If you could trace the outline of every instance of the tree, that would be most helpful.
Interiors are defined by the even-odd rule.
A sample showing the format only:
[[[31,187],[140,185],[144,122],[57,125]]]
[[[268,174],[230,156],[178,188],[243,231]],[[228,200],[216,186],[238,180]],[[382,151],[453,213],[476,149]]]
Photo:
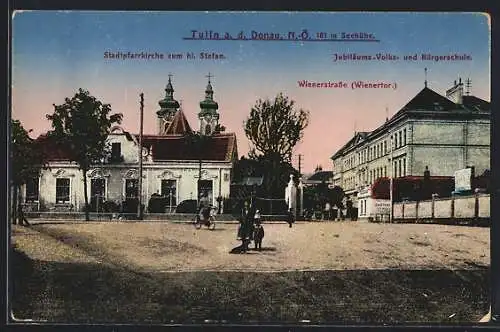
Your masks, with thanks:
[[[86,220],[89,221],[89,209],[87,189],[87,173],[91,166],[101,162],[109,153],[109,147],[107,143],[107,138],[110,132],[111,127],[115,124],[120,124],[123,116],[119,113],[110,115],[111,109],[110,104],[105,104],[98,100],[87,91],[80,88],[73,98],[65,98],[65,103],[61,105],[54,105],[54,113],[46,116],[51,121],[53,130],[48,133],[48,136],[53,137],[57,143],[68,152],[70,161],[77,163],[83,175]]]
[[[275,98],[272,103],[269,99],[263,100],[259,99],[251,110],[244,127],[245,133],[253,146],[251,154],[256,156],[258,151],[265,156],[279,157],[279,161],[290,162],[295,145],[299,142],[303,135],[303,131],[307,126],[309,122],[309,112],[302,109],[296,109],[294,101],[280,93]]]
[[[275,97],[274,101],[259,99],[251,110],[250,114],[244,126],[245,133],[253,146],[249,153],[249,158],[259,161],[264,167],[264,187],[269,197],[283,197],[284,193],[284,189],[289,180],[290,174],[294,174],[297,180],[298,172],[293,168],[291,164],[293,149],[303,136],[303,131],[307,126],[309,122],[309,112],[302,109],[296,109],[294,101],[280,93]]]
[[[188,149],[193,147],[195,147],[199,165],[198,166],[198,172],[197,191],[198,189],[197,198],[197,208],[200,208],[200,184],[202,172],[202,156],[203,152],[206,148],[212,138],[212,137],[208,135],[204,135],[200,132],[196,131],[187,131],[184,135],[184,141]]]
[[[12,215],[14,225],[16,222],[16,211],[19,190],[21,185],[25,184],[29,178],[39,178],[41,169],[46,167],[46,159],[42,151],[42,149],[38,148],[36,141],[30,138],[29,133],[31,131],[26,131],[19,120],[11,120],[11,139],[10,152],[11,168],[10,185],[12,196],[11,200],[13,208]]]

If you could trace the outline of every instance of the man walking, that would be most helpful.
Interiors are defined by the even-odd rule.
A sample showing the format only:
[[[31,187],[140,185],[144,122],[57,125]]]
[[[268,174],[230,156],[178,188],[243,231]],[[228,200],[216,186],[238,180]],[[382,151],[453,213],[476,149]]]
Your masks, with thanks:
[[[289,228],[292,228],[292,224],[296,221],[295,220],[292,208],[290,208],[288,212],[287,219],[287,223],[289,224]]]
[[[30,226],[30,224],[27,220],[25,216],[22,208],[22,204],[20,202],[18,205],[17,212],[17,216],[19,224],[19,225]]]

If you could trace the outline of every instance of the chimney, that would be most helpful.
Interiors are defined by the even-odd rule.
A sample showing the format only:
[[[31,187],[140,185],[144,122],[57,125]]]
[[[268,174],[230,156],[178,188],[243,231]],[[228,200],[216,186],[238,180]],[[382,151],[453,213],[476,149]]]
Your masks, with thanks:
[[[456,80],[455,79],[454,83],[453,87],[452,87],[446,91],[446,97],[452,101],[457,104],[462,104],[463,102],[463,84],[460,77],[459,78],[458,85]]]

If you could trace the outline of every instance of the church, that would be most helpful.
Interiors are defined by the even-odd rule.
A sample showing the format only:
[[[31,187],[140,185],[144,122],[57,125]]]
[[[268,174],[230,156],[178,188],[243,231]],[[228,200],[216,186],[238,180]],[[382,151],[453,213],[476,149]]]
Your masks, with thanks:
[[[159,101],[160,109],[156,111],[157,123],[157,135],[142,135],[142,186],[139,180],[139,135],[128,132],[118,125],[112,128],[108,140],[111,150],[109,157],[100,164],[93,167],[87,172],[87,183],[89,202],[113,202],[118,205],[130,199],[137,199],[140,193],[146,211],[148,211],[148,202],[152,195],[161,196],[167,200],[166,212],[174,212],[177,205],[186,200],[193,200],[219,207],[223,213],[221,203],[229,194],[233,164],[238,158],[236,134],[224,132],[224,127],[219,124],[218,104],[213,98],[214,93],[209,74],[204,99],[200,103],[200,109],[198,113],[199,128],[196,132],[188,122],[181,106],[174,98],[174,90],[170,74],[165,91],[165,98]],[[65,152],[55,146],[46,135],[40,135],[37,139],[48,157],[48,169],[42,170],[40,177],[33,179],[21,188],[20,196],[26,211],[55,212],[84,212],[84,186],[82,173],[75,162],[70,162]]]

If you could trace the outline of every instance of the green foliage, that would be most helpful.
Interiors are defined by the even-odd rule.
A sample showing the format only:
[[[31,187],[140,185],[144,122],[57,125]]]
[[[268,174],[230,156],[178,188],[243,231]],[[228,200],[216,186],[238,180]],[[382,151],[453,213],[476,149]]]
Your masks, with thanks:
[[[68,152],[71,161],[78,163],[81,170],[88,170],[93,164],[97,164],[109,154],[109,148],[106,143],[111,127],[115,124],[120,124],[122,119],[122,114],[114,114],[110,115],[111,109],[110,104],[105,104],[90,95],[88,91],[81,89],[71,98],[66,98],[64,104],[60,105],[54,105],[54,113],[46,116],[51,121],[53,130],[48,133],[49,136],[54,137],[56,142]]]
[[[341,187],[337,186],[329,189],[328,184],[323,182],[315,186],[306,187],[304,190],[304,204],[306,209],[324,209],[326,202],[330,203],[332,207],[344,208],[342,201],[345,195]]]
[[[37,147],[37,143],[29,137],[29,132],[26,131],[19,120],[11,120],[11,143],[10,147],[11,173],[10,180],[12,186],[19,186],[25,183],[29,179],[39,177],[42,168],[46,167],[45,157],[41,149]]]
[[[242,180],[246,177],[263,177],[263,184],[259,191],[258,189],[259,194],[267,198],[284,198],[284,191],[290,179],[290,174],[294,174],[294,179],[298,180],[299,173],[290,163],[279,160],[279,157],[275,155],[273,159],[270,155],[266,156],[252,156],[252,158],[242,158],[235,162],[233,169],[233,178],[236,183]]]
[[[282,198],[291,173],[298,179],[298,173],[291,164],[293,149],[303,136],[303,131],[307,126],[309,122],[309,112],[302,109],[296,109],[294,101],[280,93],[272,101],[268,99],[264,100],[259,99],[251,110],[244,126],[245,133],[253,146],[249,153],[250,159],[255,161],[253,165],[249,163],[246,167],[254,168],[254,170],[259,170],[259,176],[264,176],[264,182],[263,187],[268,198]],[[244,171],[248,172],[248,169],[240,166],[238,171]]]
[[[120,113],[110,115],[111,109],[110,104],[105,104],[98,100],[87,91],[80,88],[73,98],[65,98],[65,103],[61,105],[54,105],[54,114],[47,114],[47,119],[51,121],[53,130],[48,133],[48,136],[53,138],[57,145],[67,151],[70,161],[76,162],[83,173],[86,220],[89,220],[89,210],[86,173],[92,165],[99,164],[103,159],[109,155],[109,147],[107,143],[107,138],[113,125],[121,123],[122,117]]]
[[[299,142],[303,135],[303,131],[307,126],[309,122],[309,112],[301,109],[295,109],[295,102],[281,93],[275,97],[274,101],[259,99],[251,110],[244,127],[245,133],[253,146],[250,157],[258,156],[258,152],[269,159],[279,156],[279,160],[285,162],[290,162],[295,145]]]

